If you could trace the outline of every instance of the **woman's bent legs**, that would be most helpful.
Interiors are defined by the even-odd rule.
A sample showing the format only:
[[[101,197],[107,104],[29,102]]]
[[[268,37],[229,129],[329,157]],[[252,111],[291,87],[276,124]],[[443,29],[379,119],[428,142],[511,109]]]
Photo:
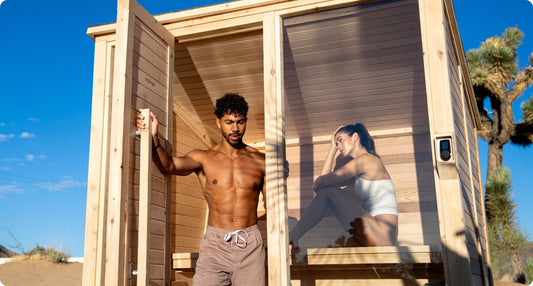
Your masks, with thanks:
[[[350,226],[350,222],[356,217],[363,215],[365,211],[361,206],[354,206],[354,197],[350,192],[342,190],[336,187],[326,187],[318,190],[310,205],[306,210],[303,215],[294,228],[290,231],[289,238],[294,248],[298,247],[298,241],[304,234],[321,221],[330,207],[344,229],[348,229]]]
[[[395,245],[397,237],[397,216],[390,214],[378,215],[374,217],[367,212],[351,191],[342,190],[333,186],[319,189],[317,193],[299,221],[290,232],[289,239],[294,249],[298,247],[298,241],[304,234],[321,221],[327,212],[328,208],[332,210],[343,228],[349,232],[360,245],[368,246],[385,245]]]

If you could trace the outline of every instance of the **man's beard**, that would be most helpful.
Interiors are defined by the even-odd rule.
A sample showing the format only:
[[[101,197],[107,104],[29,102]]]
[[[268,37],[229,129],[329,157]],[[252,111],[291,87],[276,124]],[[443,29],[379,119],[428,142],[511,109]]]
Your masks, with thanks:
[[[244,134],[244,132],[241,133],[239,132],[226,133],[222,132],[222,135],[225,139],[228,144],[235,148],[239,148],[242,147],[243,143],[242,139]],[[238,136],[238,139],[235,141],[230,138],[232,136]]]

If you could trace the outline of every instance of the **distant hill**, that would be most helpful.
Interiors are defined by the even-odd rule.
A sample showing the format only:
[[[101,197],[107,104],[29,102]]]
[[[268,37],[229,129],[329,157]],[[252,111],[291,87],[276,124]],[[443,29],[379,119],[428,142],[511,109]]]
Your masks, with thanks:
[[[2,245],[0,245],[0,258],[8,258],[17,255],[17,253],[13,252],[6,248]]]

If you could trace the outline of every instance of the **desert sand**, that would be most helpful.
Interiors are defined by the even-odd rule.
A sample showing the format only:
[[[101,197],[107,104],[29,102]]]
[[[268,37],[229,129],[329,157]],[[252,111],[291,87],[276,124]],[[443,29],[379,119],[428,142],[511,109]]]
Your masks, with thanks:
[[[81,285],[82,279],[82,263],[73,262],[71,263],[60,263],[56,264],[46,261],[22,261],[18,262],[15,262],[0,264],[0,282],[5,286],[72,286]],[[524,284],[500,281],[495,281],[495,286],[524,286]]]
[[[63,286],[74,286],[82,284],[82,268],[83,264],[75,262],[69,263],[54,263],[47,261],[28,261],[12,262],[8,262],[4,264],[0,264],[0,282],[5,286]]]

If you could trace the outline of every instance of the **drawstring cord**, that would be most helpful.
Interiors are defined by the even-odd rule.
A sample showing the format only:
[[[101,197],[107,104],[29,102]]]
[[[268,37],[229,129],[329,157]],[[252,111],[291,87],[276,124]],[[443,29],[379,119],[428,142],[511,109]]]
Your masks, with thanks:
[[[245,248],[247,245],[247,240],[249,240],[249,236],[246,231],[242,230],[238,230],[228,233],[224,236],[224,240],[227,242],[228,242],[233,238],[231,237],[235,236],[235,243],[238,247],[243,248]],[[240,235],[241,232],[245,234],[246,236],[246,238]]]

